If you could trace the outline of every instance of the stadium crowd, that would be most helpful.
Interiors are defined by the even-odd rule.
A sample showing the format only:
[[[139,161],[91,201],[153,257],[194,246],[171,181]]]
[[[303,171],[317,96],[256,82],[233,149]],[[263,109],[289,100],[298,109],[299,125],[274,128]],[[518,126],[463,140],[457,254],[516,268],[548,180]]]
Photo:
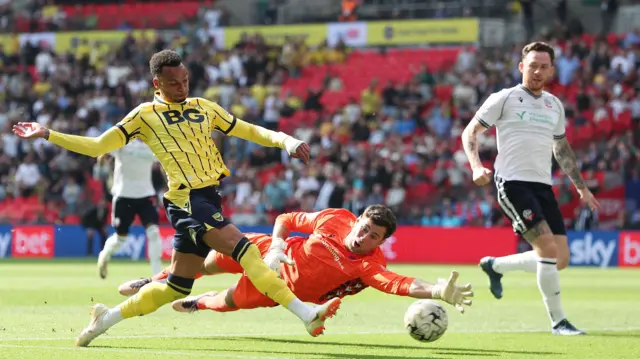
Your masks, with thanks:
[[[360,50],[348,49],[345,45],[307,44],[288,39],[282,47],[268,44],[258,34],[249,34],[229,50],[217,49],[209,31],[197,25],[183,28],[174,38],[128,36],[119,44],[83,41],[69,53],[57,53],[45,42],[27,42],[21,47],[0,49],[0,126],[2,130],[0,152],[0,220],[7,222],[50,223],[79,223],[84,214],[107,211],[112,164],[97,165],[94,159],[63,151],[45,141],[23,142],[10,132],[16,121],[36,121],[53,129],[81,135],[96,136],[112,126],[139,103],[150,100],[153,91],[146,63],[153,52],[169,47],[180,51],[191,73],[191,96],[201,96],[218,102],[236,116],[275,130],[302,111],[313,114],[313,121],[286,130],[311,144],[313,158],[308,167],[287,158],[282,151],[258,147],[237,139],[215,136],[233,176],[224,179],[221,188],[226,200],[225,214],[239,225],[269,224],[278,213],[294,210],[313,211],[328,207],[344,207],[357,214],[370,204],[385,203],[396,211],[402,224],[454,227],[463,225],[482,226],[505,225],[494,199],[493,188],[474,188],[458,137],[478,107],[490,93],[519,83],[519,44],[509,50],[463,47],[448,70],[416,69],[409,83],[380,83],[376,80],[338,108],[326,109],[323,96],[344,86],[342,79],[329,70],[322,85],[303,94],[281,90],[287,79],[300,77],[307,67],[345,63]],[[638,136],[633,130],[640,117],[640,56],[635,56],[640,45],[640,31],[600,39],[582,36],[571,38],[547,37],[557,50],[556,78],[549,88],[563,100],[574,134],[591,133],[592,137],[576,136],[578,158],[594,189],[606,186],[596,174],[609,171],[629,179],[640,179]],[[600,126],[626,116],[632,118],[632,128],[604,137]],[[496,153],[494,136],[482,136],[481,153],[483,160],[491,161]],[[558,181],[561,204],[573,200],[566,178]],[[161,197],[166,185],[159,167],[154,171],[154,182]],[[451,86],[450,101],[435,96],[439,85]],[[628,214],[621,226],[635,226],[640,220],[639,214]]]

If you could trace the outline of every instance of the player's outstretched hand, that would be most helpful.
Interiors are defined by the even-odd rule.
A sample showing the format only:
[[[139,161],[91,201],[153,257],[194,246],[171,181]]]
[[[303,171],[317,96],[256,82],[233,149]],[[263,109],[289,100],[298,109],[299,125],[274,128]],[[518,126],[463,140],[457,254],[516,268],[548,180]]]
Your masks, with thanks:
[[[460,286],[456,284],[459,274],[457,271],[452,271],[449,280],[439,279],[438,284],[434,285],[434,299],[440,299],[454,306],[459,311],[463,314],[465,310],[464,305],[468,306],[472,305],[472,298],[474,294],[472,290],[472,286],[470,283]]]
[[[26,139],[45,138],[47,129],[43,126],[36,122],[19,122],[18,124],[13,126],[13,131],[18,137]]]
[[[264,256],[263,260],[267,266],[273,270],[280,276],[280,264],[285,263],[289,265],[295,265],[295,262],[288,257],[283,251],[276,249],[272,249]]]
[[[583,188],[585,189],[578,189],[578,192],[580,196],[581,202],[586,205],[592,210],[596,210],[600,209],[600,204],[599,202],[588,188]]]
[[[285,141],[285,146],[287,151],[291,157],[301,159],[304,163],[308,163],[310,158],[310,149],[309,145],[302,141],[296,139],[292,137],[288,137]]]
[[[305,163],[308,163],[310,158],[310,149],[309,145],[303,142],[298,147],[292,157],[300,159]]]
[[[484,167],[481,168],[473,170],[473,181],[476,185],[481,186],[483,186],[489,183],[490,183],[492,171]]]

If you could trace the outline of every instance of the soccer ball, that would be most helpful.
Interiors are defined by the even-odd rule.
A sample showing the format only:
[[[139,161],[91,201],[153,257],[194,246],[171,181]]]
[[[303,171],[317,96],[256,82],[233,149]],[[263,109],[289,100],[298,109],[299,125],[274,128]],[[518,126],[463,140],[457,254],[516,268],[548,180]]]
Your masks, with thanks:
[[[446,332],[448,325],[448,317],[447,313],[440,303],[434,300],[418,300],[410,305],[405,314],[404,319],[404,324],[410,336],[416,340],[423,342],[433,342],[439,339]]]

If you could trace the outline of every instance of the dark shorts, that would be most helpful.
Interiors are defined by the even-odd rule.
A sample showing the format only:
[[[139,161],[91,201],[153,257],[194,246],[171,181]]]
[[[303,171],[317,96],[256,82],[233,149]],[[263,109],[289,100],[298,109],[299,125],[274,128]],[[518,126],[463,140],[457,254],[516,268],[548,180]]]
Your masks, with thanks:
[[[184,209],[179,207],[167,199],[163,200],[168,219],[176,231],[173,241],[173,246],[175,250],[182,253],[193,254],[206,258],[211,248],[205,244],[202,239],[204,234],[211,228],[221,229],[230,223],[222,215],[222,199],[215,187],[207,187],[200,189],[195,189],[190,191],[190,213]]]
[[[501,209],[504,214],[511,222],[515,233],[521,235],[543,220],[547,222],[551,230],[554,235],[566,235],[566,231],[563,216],[560,210],[551,186],[543,183],[519,181],[506,181],[496,175],[495,181],[497,189],[497,199]]]
[[[137,214],[140,218],[141,222],[145,227],[151,224],[159,224],[159,217],[156,205],[156,199],[153,195],[149,197],[133,199],[135,198],[114,197],[112,204],[112,214],[111,223],[119,235],[124,235],[128,234],[130,226],[132,225]]]

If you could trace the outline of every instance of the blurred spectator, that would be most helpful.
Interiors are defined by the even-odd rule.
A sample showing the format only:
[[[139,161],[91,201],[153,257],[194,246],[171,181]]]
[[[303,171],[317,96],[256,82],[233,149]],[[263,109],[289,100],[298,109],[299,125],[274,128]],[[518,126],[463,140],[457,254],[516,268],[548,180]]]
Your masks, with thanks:
[[[109,210],[105,199],[101,199],[98,203],[85,213],[81,221],[82,226],[84,227],[87,233],[87,256],[93,256],[94,240],[95,236],[100,236],[101,241],[98,247],[103,248],[107,238],[107,230]]]
[[[339,17],[338,15],[338,20],[342,22],[347,22],[356,21],[358,17],[357,15],[358,9],[359,4],[360,6],[360,0],[341,0],[341,11]]]
[[[23,163],[20,164],[17,169],[14,180],[16,184],[20,194],[15,194],[25,197],[29,197],[34,193],[34,189],[41,177],[40,172],[38,166],[34,161],[34,154],[28,154],[25,158]]]
[[[581,231],[588,231],[597,228],[598,222],[598,215],[597,211],[593,211],[585,205],[581,205],[576,209],[577,215],[574,221],[574,230]]]
[[[309,42],[293,35],[280,45],[270,43],[259,33],[243,33],[237,42],[224,47],[216,29],[229,23],[227,10],[205,4],[198,11],[198,22],[182,22],[171,36],[158,34],[148,38],[131,33],[118,43],[78,37],[68,53],[58,53],[44,40],[19,44],[17,36],[3,43],[0,112],[0,200],[10,203],[36,197],[40,202],[37,212],[12,220],[24,222],[43,221],[59,212],[58,220],[72,223],[96,215],[101,195],[108,200],[112,166],[62,150],[45,141],[19,142],[10,129],[17,120],[31,120],[75,134],[98,136],[141,102],[148,101],[154,94],[146,64],[150,54],[168,46],[180,50],[191,73],[191,95],[214,99],[236,116],[271,129],[291,133],[308,142],[313,156],[307,167],[276,149],[267,149],[232,138],[213,136],[233,174],[222,181],[220,190],[227,193],[225,211],[238,224],[265,224],[286,210],[316,211],[326,207],[344,207],[359,215],[369,204],[386,203],[394,208],[401,223],[427,226],[504,225],[490,187],[480,191],[471,184],[466,158],[458,140],[461,132],[488,94],[519,83],[520,44],[507,49],[488,49],[466,46],[455,49],[388,49],[381,53],[348,49],[343,41]],[[610,41],[557,26],[547,40],[558,50],[556,77],[547,87],[562,100],[567,116],[567,135],[571,137],[588,186],[594,191],[607,192],[610,183],[602,178],[637,178],[640,155],[636,126],[640,119],[640,84],[634,47],[639,43],[637,30]],[[47,12],[48,26],[73,27],[78,20],[72,16],[56,18],[55,7],[33,6],[33,14]],[[478,139],[481,160],[491,162],[497,153],[495,132],[489,131]],[[563,177],[557,181],[558,201],[566,206],[577,199],[567,180]],[[264,22],[276,23],[275,12],[280,1],[265,2]],[[630,227],[639,221],[633,212],[620,220]],[[167,184],[158,170],[157,187],[161,195]],[[96,27],[91,12],[81,26]],[[522,1],[525,16],[532,1]],[[393,77],[389,75],[389,63],[394,65]],[[0,1],[0,28],[4,20]],[[370,59],[378,68],[368,69]],[[440,15],[449,16],[443,7]]]

